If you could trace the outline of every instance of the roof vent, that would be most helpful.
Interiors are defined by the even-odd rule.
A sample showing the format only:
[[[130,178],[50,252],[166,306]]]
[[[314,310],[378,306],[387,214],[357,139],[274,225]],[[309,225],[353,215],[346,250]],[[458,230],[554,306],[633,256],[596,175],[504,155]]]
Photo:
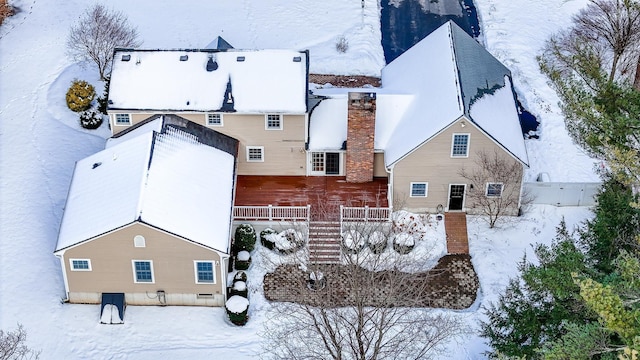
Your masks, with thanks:
[[[188,59],[188,55],[181,55],[179,59],[181,61],[187,61]]]
[[[92,165],[92,169],[95,169],[101,165],[102,165],[102,162],[97,162]]]
[[[121,60],[122,61],[130,61],[131,57],[131,55],[122,55]]]
[[[218,67],[218,65],[217,63],[212,56],[211,58],[210,56],[206,65],[206,71],[209,72],[215,71]]]
[[[190,105],[190,101],[186,101],[186,104],[187,106]]]
[[[236,62],[244,62],[245,60],[245,56],[238,56],[236,60],[238,61]]]
[[[297,57],[293,57],[293,62],[301,62],[301,57],[299,56],[295,56]]]

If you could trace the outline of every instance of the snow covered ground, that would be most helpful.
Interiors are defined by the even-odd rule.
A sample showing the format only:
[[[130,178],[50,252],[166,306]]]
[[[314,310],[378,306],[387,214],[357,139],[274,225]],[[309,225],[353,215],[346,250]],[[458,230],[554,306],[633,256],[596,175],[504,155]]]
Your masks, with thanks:
[[[99,325],[99,306],[61,304],[64,288],[59,262],[52,254],[75,161],[101,150],[109,131],[104,127],[94,132],[80,130],[75,115],[65,108],[64,93],[73,77],[98,82],[94,69],[83,69],[65,57],[64,40],[69,27],[90,2],[79,0],[12,0],[21,11],[0,26],[0,329],[11,329],[21,322],[28,332],[28,345],[42,350],[42,359],[81,358],[146,359],[204,358],[252,359],[260,349],[260,333],[268,306],[266,302],[252,305],[250,323],[240,329],[225,321],[224,309],[184,307],[128,307],[124,325],[113,326]],[[310,49],[312,72],[377,75],[384,64],[376,0],[355,1],[218,0],[214,2],[154,0],[111,0],[107,4],[125,12],[138,29],[145,48],[181,48],[204,47],[219,34],[237,48],[277,48]],[[549,172],[552,181],[597,181],[592,161],[572,144],[564,129],[556,98],[537,68],[535,58],[544,39],[569,21],[569,16],[585,4],[587,0],[476,0],[488,49],[513,70],[515,86],[525,104],[542,122],[541,139],[526,142],[532,165],[526,176],[532,180],[540,171]],[[551,241],[555,227],[563,215],[570,227],[590,216],[588,209],[539,206],[501,229],[491,230],[477,220],[469,225],[470,249],[483,287],[476,307],[455,314],[467,319],[470,327],[475,327],[481,305],[493,300],[514,274],[521,255],[531,249],[530,243]],[[445,358],[464,359],[482,358],[486,347],[480,338],[472,336],[450,346]],[[349,41],[349,50],[344,54],[336,53],[335,42],[342,35]]]

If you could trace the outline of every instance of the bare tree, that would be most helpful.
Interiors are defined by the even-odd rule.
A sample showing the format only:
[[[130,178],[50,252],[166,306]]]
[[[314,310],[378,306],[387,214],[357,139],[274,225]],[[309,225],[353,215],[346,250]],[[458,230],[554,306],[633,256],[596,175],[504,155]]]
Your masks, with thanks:
[[[4,332],[3,330],[0,330],[0,360],[15,360],[38,359],[40,352],[32,350],[25,345],[27,334],[22,325],[18,324],[18,328],[13,331]]]
[[[75,25],[71,27],[67,40],[68,53],[75,61],[92,61],[97,65],[101,80],[105,80],[110,74],[115,47],[138,47],[142,44],[138,39],[137,29],[128,23],[127,17],[122,12],[110,10],[100,4],[96,4],[86,10],[83,15]]]
[[[471,208],[486,216],[490,228],[494,228],[498,219],[507,214],[514,215],[518,213],[520,207],[531,203],[531,197],[521,188],[523,171],[522,165],[515,160],[500,154],[496,151],[491,153],[484,151],[478,151],[475,162],[476,166],[470,170],[463,167],[458,174],[472,183],[472,189],[468,190],[467,200]]]
[[[445,343],[465,333],[465,329],[459,319],[442,311],[430,310],[425,307],[447,307],[447,294],[463,295],[449,287],[456,282],[446,270],[438,267],[430,272],[422,272],[392,249],[375,252],[365,245],[362,250],[358,244],[360,238],[365,239],[375,236],[383,236],[388,246],[392,246],[395,230],[389,223],[353,222],[345,229],[353,235],[350,256],[346,248],[340,264],[308,264],[304,258],[297,258],[295,264],[281,265],[278,270],[265,276],[264,288],[275,289],[276,298],[271,298],[265,290],[268,299],[273,301],[265,327],[266,344],[264,357],[275,359],[424,359],[439,353]],[[474,302],[476,287],[473,293],[461,308],[469,307]],[[471,278],[471,282],[478,282],[472,269]]]

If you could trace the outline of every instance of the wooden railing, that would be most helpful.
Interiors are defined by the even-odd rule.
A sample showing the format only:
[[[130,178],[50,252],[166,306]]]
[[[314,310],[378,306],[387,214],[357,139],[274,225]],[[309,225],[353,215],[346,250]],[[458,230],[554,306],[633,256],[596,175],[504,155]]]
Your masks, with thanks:
[[[340,222],[349,221],[391,221],[392,207],[376,208],[378,207],[371,208],[367,206],[361,207],[347,207],[340,205]]]
[[[268,205],[266,206],[234,206],[233,211],[234,220],[244,220],[267,221],[309,221],[310,217],[310,205],[304,206],[276,206]]]

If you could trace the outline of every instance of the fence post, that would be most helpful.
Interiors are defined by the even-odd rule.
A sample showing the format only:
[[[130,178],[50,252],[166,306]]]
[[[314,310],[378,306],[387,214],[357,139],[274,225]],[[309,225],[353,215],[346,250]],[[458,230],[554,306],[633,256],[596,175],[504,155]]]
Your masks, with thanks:
[[[368,205],[365,205],[364,208],[364,221],[367,222],[369,218],[369,209]]]
[[[308,225],[310,221],[311,215],[310,209],[311,205],[309,204],[307,204],[307,212],[306,216],[307,224]]]
[[[269,204],[268,207],[268,215],[269,221],[272,221],[273,217],[273,208],[271,204]]]

